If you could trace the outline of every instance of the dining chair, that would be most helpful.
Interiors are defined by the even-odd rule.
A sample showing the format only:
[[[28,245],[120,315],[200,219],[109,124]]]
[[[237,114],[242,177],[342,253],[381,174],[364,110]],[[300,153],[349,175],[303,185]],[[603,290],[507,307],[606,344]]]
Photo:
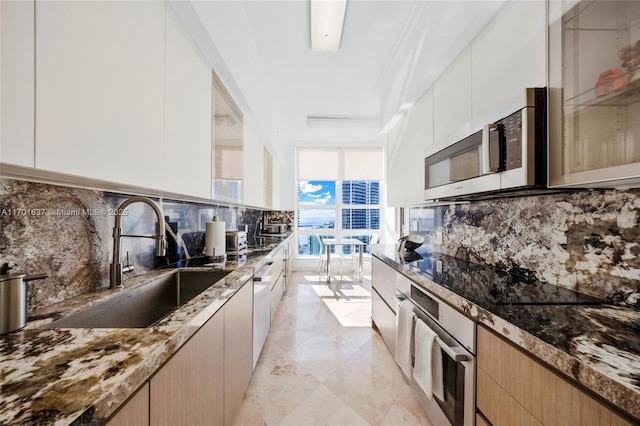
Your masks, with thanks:
[[[331,249],[325,245],[320,235],[315,233],[315,237],[318,243],[319,247],[319,254],[318,273],[320,278],[323,270],[327,271],[326,270],[327,266],[326,261],[326,250]],[[339,265],[339,270],[342,280],[342,262],[340,257],[334,256],[331,260],[331,262],[337,262]]]

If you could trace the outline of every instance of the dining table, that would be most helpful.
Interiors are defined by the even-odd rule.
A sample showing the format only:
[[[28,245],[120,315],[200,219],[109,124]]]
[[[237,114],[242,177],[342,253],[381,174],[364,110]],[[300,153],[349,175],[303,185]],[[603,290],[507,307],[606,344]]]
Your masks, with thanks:
[[[355,238],[333,238],[331,239],[323,239],[322,241],[326,246],[326,269],[327,283],[331,283],[331,248],[337,246],[350,246],[353,254],[358,246],[358,255],[357,276],[358,282],[363,282],[363,254],[365,243]]]

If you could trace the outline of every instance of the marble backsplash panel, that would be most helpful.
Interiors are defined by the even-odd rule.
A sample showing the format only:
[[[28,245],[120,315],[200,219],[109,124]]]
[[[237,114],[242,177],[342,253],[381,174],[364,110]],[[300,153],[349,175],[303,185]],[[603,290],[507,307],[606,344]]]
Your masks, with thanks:
[[[28,282],[28,309],[38,309],[109,285],[109,265],[112,260],[112,235],[117,207],[130,196],[120,194],[8,179],[0,179],[0,263],[16,265],[12,272],[23,272],[29,274],[48,274],[47,279]],[[260,210],[211,204],[202,204],[152,198],[162,208],[167,226],[168,251],[166,258],[155,257],[154,240],[146,238],[122,238],[122,257],[125,262],[127,252],[135,271],[125,274],[125,286],[127,278],[187,257],[201,256],[203,251],[205,223],[216,215],[220,221],[224,221],[226,230],[236,230],[247,226],[252,231],[265,212]],[[144,203],[133,203],[127,210],[122,221],[124,234],[143,235],[155,234],[158,224],[153,210]]]
[[[468,204],[412,207],[409,214],[411,232],[422,234],[430,249],[463,259],[486,264],[537,278],[542,281],[601,297],[620,304],[640,308],[640,189],[623,190],[600,190],[472,202]],[[442,232],[442,244],[436,244],[438,232]]]

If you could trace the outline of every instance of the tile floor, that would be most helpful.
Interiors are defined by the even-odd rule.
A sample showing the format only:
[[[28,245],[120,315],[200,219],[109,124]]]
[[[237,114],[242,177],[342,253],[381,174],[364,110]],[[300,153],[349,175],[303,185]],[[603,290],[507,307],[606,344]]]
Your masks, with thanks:
[[[243,402],[242,407],[234,426],[275,425],[309,426],[314,425],[345,426],[366,425],[431,425],[423,410],[377,332],[371,326],[371,289],[369,276],[360,284],[345,276],[341,288],[336,288],[340,280],[333,280],[330,288],[314,273],[295,272],[288,289],[282,300]]]

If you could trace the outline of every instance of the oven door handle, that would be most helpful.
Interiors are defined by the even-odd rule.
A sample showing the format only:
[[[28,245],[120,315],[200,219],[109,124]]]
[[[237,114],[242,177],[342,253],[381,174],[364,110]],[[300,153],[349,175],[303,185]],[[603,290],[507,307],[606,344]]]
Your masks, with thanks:
[[[437,334],[434,340],[442,350],[451,358],[456,362],[463,362],[468,360],[468,356],[466,352],[462,349],[458,347],[451,347],[446,344]],[[413,318],[414,323],[419,320],[416,316]],[[429,328],[428,324],[424,323],[428,326]]]
[[[451,347],[446,344],[437,334],[435,340],[441,349],[450,357],[456,362],[461,362],[468,361],[469,357],[465,350],[459,347]],[[394,295],[394,299],[397,303],[401,303],[406,300],[410,300],[405,296],[397,291]],[[418,320],[415,316],[413,320],[415,325],[415,321]]]
[[[490,143],[491,137],[490,132],[499,131],[499,126],[496,124],[487,124],[483,126],[482,137],[481,153],[482,161],[482,166],[481,175],[498,172],[498,168],[492,168],[490,162]]]

